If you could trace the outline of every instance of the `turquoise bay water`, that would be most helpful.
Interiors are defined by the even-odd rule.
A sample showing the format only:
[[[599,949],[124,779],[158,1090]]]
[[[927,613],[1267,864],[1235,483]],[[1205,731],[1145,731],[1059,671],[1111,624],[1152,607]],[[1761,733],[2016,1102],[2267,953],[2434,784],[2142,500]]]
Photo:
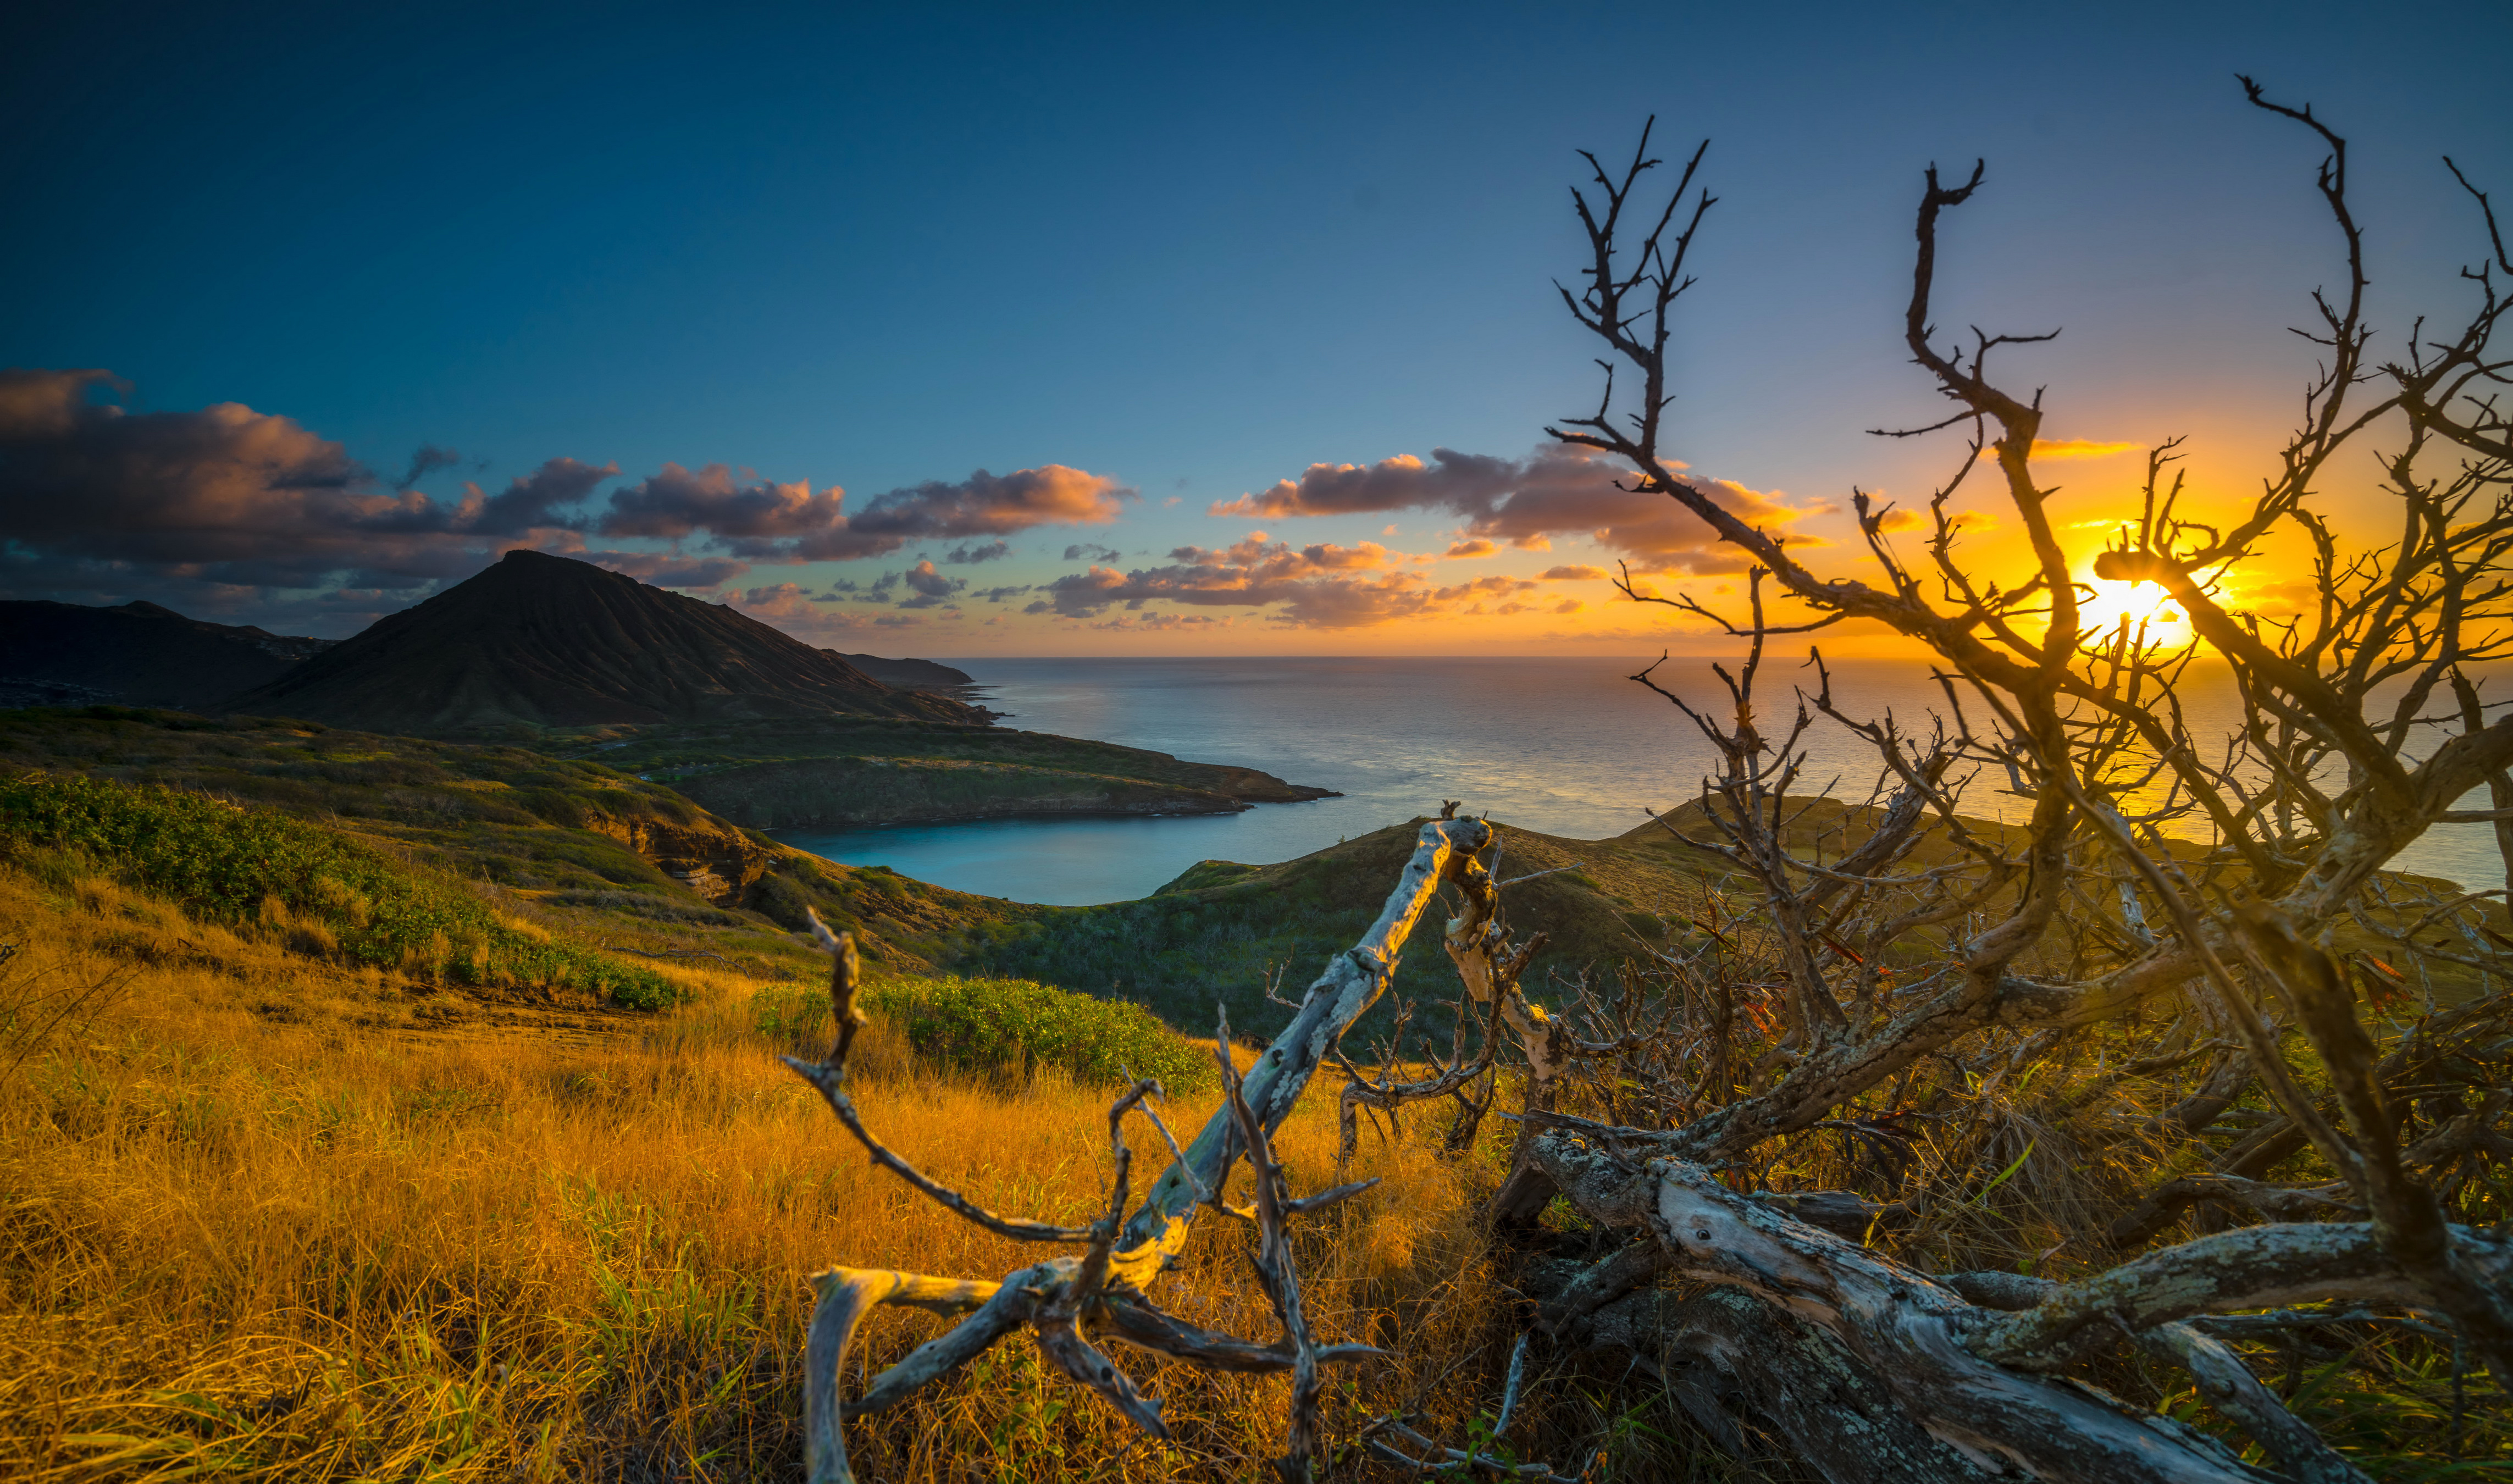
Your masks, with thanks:
[[[1344,797],[1216,817],[1007,820],[840,832],[782,832],[786,842],[849,865],[882,865],[952,889],[1029,902],[1080,905],[1144,897],[1199,861],[1281,862],[1461,800],[1465,810],[1550,834],[1596,840],[1647,823],[1644,806],[1663,810],[1693,799],[1715,754],[1683,712],[1627,677],[1647,661],[1537,658],[1475,659],[1230,658],[1226,659],[958,660],[1012,727],[1148,748],[1194,760],[1254,766],[1292,782],[1338,789]],[[1853,661],[1833,666],[1833,698],[1847,715],[1870,718],[1891,710],[1909,732],[1946,702],[1922,662]],[[2482,886],[2501,883],[2502,867],[2487,826],[2438,826],[2398,861],[2399,867]],[[1865,797],[1878,769],[1865,744],[1820,717],[1810,735],[1803,791]],[[1815,680],[1793,663],[1766,663],[1757,707],[1768,734],[1794,710],[1791,685]],[[1724,694],[1707,661],[1675,659],[1658,668],[1657,682],[1704,708]],[[2195,729],[2211,734],[2233,719],[2232,697],[2201,686],[2186,698]],[[1965,795],[1966,811],[1992,817],[2019,810],[2004,780],[1979,777]]]

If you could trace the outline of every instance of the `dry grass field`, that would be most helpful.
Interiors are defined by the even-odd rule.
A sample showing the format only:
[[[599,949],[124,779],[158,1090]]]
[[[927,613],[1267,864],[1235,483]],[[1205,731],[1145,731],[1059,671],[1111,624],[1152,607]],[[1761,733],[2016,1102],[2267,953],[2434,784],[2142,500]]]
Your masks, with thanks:
[[[0,1091],[0,1477],[15,1479],[731,1480],[800,1477],[800,1353],[810,1272],[833,1263],[986,1277],[1035,1256],[974,1229],[873,1169],[775,1054],[812,1040],[797,983],[663,967],[684,1003],[648,1014],[559,991],[504,992],[322,956],[286,920],[207,921],[62,856],[1,867]],[[1494,1118],[1465,1159],[1437,1158],[1448,1112],[1413,1112],[1393,1142],[1365,1132],[1354,1172],[1384,1183],[1299,1230],[1320,1339],[1370,1341],[1391,1354],[1333,1378],[1328,1436],[1347,1442],[1368,1417],[1397,1411],[1460,1443],[1486,1429],[1526,1307],[1511,1258],[1492,1248],[1475,1209],[1498,1174],[1510,1125]],[[1172,1445],[1145,1439],[1014,1341],[902,1409],[852,1424],[851,1445],[865,1478],[912,1481],[1265,1478],[1284,1417],[1284,1380],[1214,1376],[1121,1350],[1177,1429]],[[1913,1087],[1935,1120],[1915,1151],[1914,1187],[1969,1192],[1877,1241],[1932,1267],[2010,1266],[2063,1276],[2101,1253],[2068,1245],[2156,1172],[2137,1144],[2088,1137],[2175,1094],[2063,1062],[2019,1066],[1982,1086]],[[1046,1065],[1013,1073],[933,1064],[885,1021],[858,1044],[858,1098],[877,1132],[923,1168],[995,1209],[1078,1222],[1104,1202],[1106,1091]],[[2390,1338],[2340,1355],[2255,1356],[2296,1405],[2382,1479],[2505,1478],[2513,1445],[2483,1378],[2456,1388],[2445,1348]],[[1501,1448],[1600,1481],[1796,1479],[1777,1449],[1744,1464],[1720,1457],[1642,1369],[1540,1348],[1530,1391]],[[1275,1332],[1232,1227],[1209,1220],[1159,1298],[1193,1320],[1263,1340]],[[1851,1147],[1807,1137],[1737,1178],[1781,1188],[1856,1181]],[[1279,1141],[1297,1188],[1334,1181],[1333,1102],[1321,1087]],[[2104,1384],[2208,1425],[2188,1384],[2125,1363]],[[937,1320],[884,1309],[864,1348],[877,1369],[934,1331]],[[1166,1117],[1188,1129],[1210,1112],[1210,1090],[1175,1098]],[[1558,1211],[1548,1218],[1556,1257],[1579,1256],[1585,1236]],[[1399,1477],[1346,1456],[1334,1477]],[[2494,1219],[2498,1197],[2473,1191],[2469,1218]]]
[[[519,1008],[431,1030],[443,990],[335,967],[195,920],[97,877],[62,890],[0,871],[0,940],[20,944],[12,984],[103,985],[100,997],[47,1032],[20,1016],[0,1101],[0,1474],[15,1479],[699,1479],[796,1476],[804,1275],[835,1260],[949,1273],[997,1274],[1026,1260],[873,1171],[803,1084],[777,1065],[747,980],[682,973],[693,1003],[658,1017],[579,1005]],[[1438,1163],[1425,1143],[1366,1143],[1358,1170],[1385,1183],[1309,1233],[1314,1310],[1334,1338],[1373,1338],[1395,1351],[1339,1394],[1343,1411],[1408,1405],[1448,1423],[1494,1405],[1505,1294],[1492,1285],[1471,1205],[1480,1166]],[[1012,1344],[913,1407],[857,1425],[866,1476],[899,1480],[1236,1477],[1256,1467],[1280,1430],[1283,1380],[1212,1377],[1133,1357],[1178,1425],[1175,1447],[1154,1446]],[[880,1024],[858,1056],[863,1106],[896,1147],[990,1206],[1072,1221],[1104,1199],[1104,1093],[1044,1069],[1019,1083],[925,1066]],[[1207,1227],[1169,1295],[1191,1317],[1261,1338],[1272,1329],[1230,1231]],[[1334,1126],[1318,1099],[1282,1142],[1296,1180],[1322,1183],[1332,1169]],[[875,1324],[874,1366],[920,1340],[934,1321],[911,1315]],[[1211,1108],[1181,1097],[1168,1117],[1191,1127]],[[1623,1428],[1643,1452],[1670,1418]]]

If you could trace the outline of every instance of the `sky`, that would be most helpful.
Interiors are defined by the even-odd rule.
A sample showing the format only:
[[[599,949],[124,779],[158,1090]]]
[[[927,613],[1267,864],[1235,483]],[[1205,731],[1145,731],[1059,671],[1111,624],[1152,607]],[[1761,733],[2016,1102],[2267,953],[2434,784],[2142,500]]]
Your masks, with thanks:
[[[0,597],[166,604],[198,617],[337,638],[464,579],[518,544],[576,555],[746,612],[832,649],[935,657],[1109,654],[1593,654],[1716,647],[1699,620],[1623,599],[1605,579],[1623,562],[1653,590],[1733,601],[1739,568],[1699,524],[1544,435],[1597,400],[1596,350],[1554,293],[1580,265],[1577,149],[1627,157],[1647,118],[1672,165],[1708,138],[1701,180],[1715,194],[1679,314],[1666,451],[1734,508],[1802,540],[1818,571],[1860,576],[1851,491],[1918,503],[1962,461],[1961,435],[1885,441],[1865,430],[1935,421],[1942,405],[1898,341],[1923,169],[1986,161],[1986,185],[1945,223],[1937,323],[2062,336],[2010,355],[2008,375],[2044,395],[2063,519],[2092,531],[2132,498],[2146,448],[2179,435],[2202,505],[2255,489],[2297,413],[2314,349],[2288,332],[2342,267],[2305,132],[2244,103],[2238,71],[2345,132],[2383,336],[2465,309],[2483,229],[2440,156],[2513,201],[2513,125],[2502,101],[2513,8],[2485,5],[1947,6],[581,7],[55,7],[19,23],[1,60]],[[2340,525],[2378,539],[2370,455],[2326,492]],[[1992,569],[2021,549],[1994,501],[1971,501],[1974,557]]]

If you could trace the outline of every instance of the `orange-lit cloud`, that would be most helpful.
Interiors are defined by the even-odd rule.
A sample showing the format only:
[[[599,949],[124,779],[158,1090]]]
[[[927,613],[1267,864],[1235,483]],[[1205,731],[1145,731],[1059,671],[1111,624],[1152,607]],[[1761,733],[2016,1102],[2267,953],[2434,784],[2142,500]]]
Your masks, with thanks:
[[[1643,572],[1739,572],[1751,563],[1741,553],[1721,545],[1709,527],[1670,498],[1623,488],[1634,479],[1630,469],[1587,450],[1555,446],[1516,461],[1435,448],[1429,461],[1407,454],[1367,465],[1314,463],[1298,477],[1211,507],[1210,514],[1266,518],[1362,513],[1413,508],[1443,511],[1465,519],[1465,536],[1531,550],[1547,550],[1556,536],[1582,536],[1617,552]],[[1795,505],[1734,482],[1695,478],[1692,485],[1737,517],[1775,533],[1820,507]]]
[[[401,591],[476,571],[518,536],[569,523],[559,508],[578,502],[617,469],[555,459],[493,496],[472,485],[460,501],[448,502],[403,488],[390,491],[340,445],[284,418],[227,402],[192,412],[134,413],[95,399],[95,392],[122,384],[103,371],[0,370],[0,529],[20,551],[65,569],[91,563],[161,582],[313,589],[333,582],[355,587]],[[417,475],[445,465],[443,450],[426,449],[412,463]]]
[[[1609,579],[1612,575],[1606,569],[1592,565],[1575,564],[1554,566],[1539,574],[1540,579],[1546,581],[1597,581]]]
[[[297,614],[371,619],[478,571],[517,544],[577,556],[659,583],[705,587],[740,578],[754,564],[878,556],[922,539],[956,539],[944,561],[976,564],[1011,554],[1003,536],[1044,525],[1107,524],[1136,494],[1106,477],[1056,464],[889,490],[851,511],[839,487],[760,479],[718,462],[694,468],[668,461],[655,474],[599,498],[597,488],[619,475],[618,465],[553,458],[493,492],[471,482],[452,501],[413,488],[461,461],[444,448],[422,446],[399,480],[388,481],[294,421],[226,402],[193,412],[133,413],[99,397],[123,385],[103,370],[0,370],[0,531],[7,537],[10,593],[31,575],[45,593],[138,587],[158,599],[231,613],[243,600]],[[587,535],[671,541],[670,553],[586,549]],[[920,599],[941,600],[939,575],[910,584]]]
[[[815,493],[808,482],[741,481],[721,462],[695,471],[668,462],[658,474],[615,493],[601,534],[676,540],[703,533],[741,558],[769,561],[847,560],[895,552],[912,540],[999,536],[1045,525],[1104,524],[1116,520],[1135,492],[1110,479],[1054,463],[998,476],[981,469],[959,482],[933,481],[877,495],[852,515],[844,512],[845,491],[833,485]]]
[[[1477,558],[1492,555],[1498,549],[1493,541],[1478,538],[1454,542],[1444,554],[1447,558],[1454,559]]]
[[[1256,532],[1231,546],[1217,549],[1184,545],[1172,551],[1167,565],[1125,572],[1097,565],[1043,585],[1045,595],[1023,611],[1091,619],[1118,604],[1137,611],[1153,600],[1195,606],[1278,607],[1277,621],[1307,626],[1349,628],[1419,613],[1428,599],[1423,581],[1411,573],[1391,572],[1376,577],[1355,576],[1386,567],[1391,553],[1376,542],[1364,541],[1348,548],[1329,541],[1296,548]]]

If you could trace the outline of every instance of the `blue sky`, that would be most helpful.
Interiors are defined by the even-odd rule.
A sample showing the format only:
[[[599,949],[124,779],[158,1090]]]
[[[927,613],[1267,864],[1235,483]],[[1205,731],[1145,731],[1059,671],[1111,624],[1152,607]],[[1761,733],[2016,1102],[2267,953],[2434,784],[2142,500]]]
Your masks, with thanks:
[[[1623,152],[1652,112],[1669,153],[1709,136],[1713,210],[1686,311],[1673,450],[1696,470],[1802,510],[1799,529],[1843,541],[1851,485],[1921,494],[1950,454],[1864,436],[1935,412],[1896,338],[1921,168],[1989,158],[1989,187],[1951,223],[1942,324],[2067,332],[2014,366],[2021,381],[2052,385],[2050,437],[2141,444],[2191,433],[2194,471],[2233,492],[2265,463],[2311,360],[2285,331],[2338,264],[2302,132],[2246,107],[2231,74],[2245,70],[2348,132],[2386,325],[2458,305],[2452,272],[2477,256],[2476,219],[2438,155],[2513,201],[2513,141],[2501,83],[2513,10],[2490,6],[1935,8],[1480,7],[1217,10],[504,7],[56,8],[0,60],[0,178],[16,229],[0,237],[0,366],[111,371],[132,416],[240,404],[339,448],[387,492],[423,445],[461,455],[416,485],[444,508],[563,458],[620,471],[593,501],[675,465],[844,491],[850,512],[889,491],[1058,464],[1103,481],[1114,521],[1006,529],[1006,557],[955,567],[939,538],[840,562],[768,559],[706,588],[834,646],[937,653],[1615,649],[1658,631],[1594,579],[1541,577],[1618,554],[1581,537],[1449,560],[1466,531],[1453,509],[1253,521],[1206,512],[1308,467],[1452,451],[1523,461],[1549,421],[1594,401],[1592,353],[1551,294],[1580,248],[1567,203],[1579,146]],[[150,595],[207,615],[337,634],[455,580],[498,541],[440,550],[429,570],[320,572],[316,556],[205,569],[104,538],[147,510],[100,500],[86,530],[74,485],[20,482],[50,513],[42,538],[13,509],[7,592],[91,602]],[[1103,545],[1108,573],[1175,567],[1174,547],[1222,552],[1259,528],[1286,544],[1384,545],[1376,567],[1302,567],[1306,581],[1376,569],[1428,590],[1485,577],[1544,583],[1510,616],[1464,604],[1164,603],[1022,613]],[[2115,498],[2135,459],[2088,461],[2087,498]],[[584,549],[661,555],[673,538],[594,535]],[[692,528],[676,549],[731,562],[721,528]],[[910,610],[903,579],[923,556],[937,601]],[[1145,629],[1162,613],[1234,622]]]

